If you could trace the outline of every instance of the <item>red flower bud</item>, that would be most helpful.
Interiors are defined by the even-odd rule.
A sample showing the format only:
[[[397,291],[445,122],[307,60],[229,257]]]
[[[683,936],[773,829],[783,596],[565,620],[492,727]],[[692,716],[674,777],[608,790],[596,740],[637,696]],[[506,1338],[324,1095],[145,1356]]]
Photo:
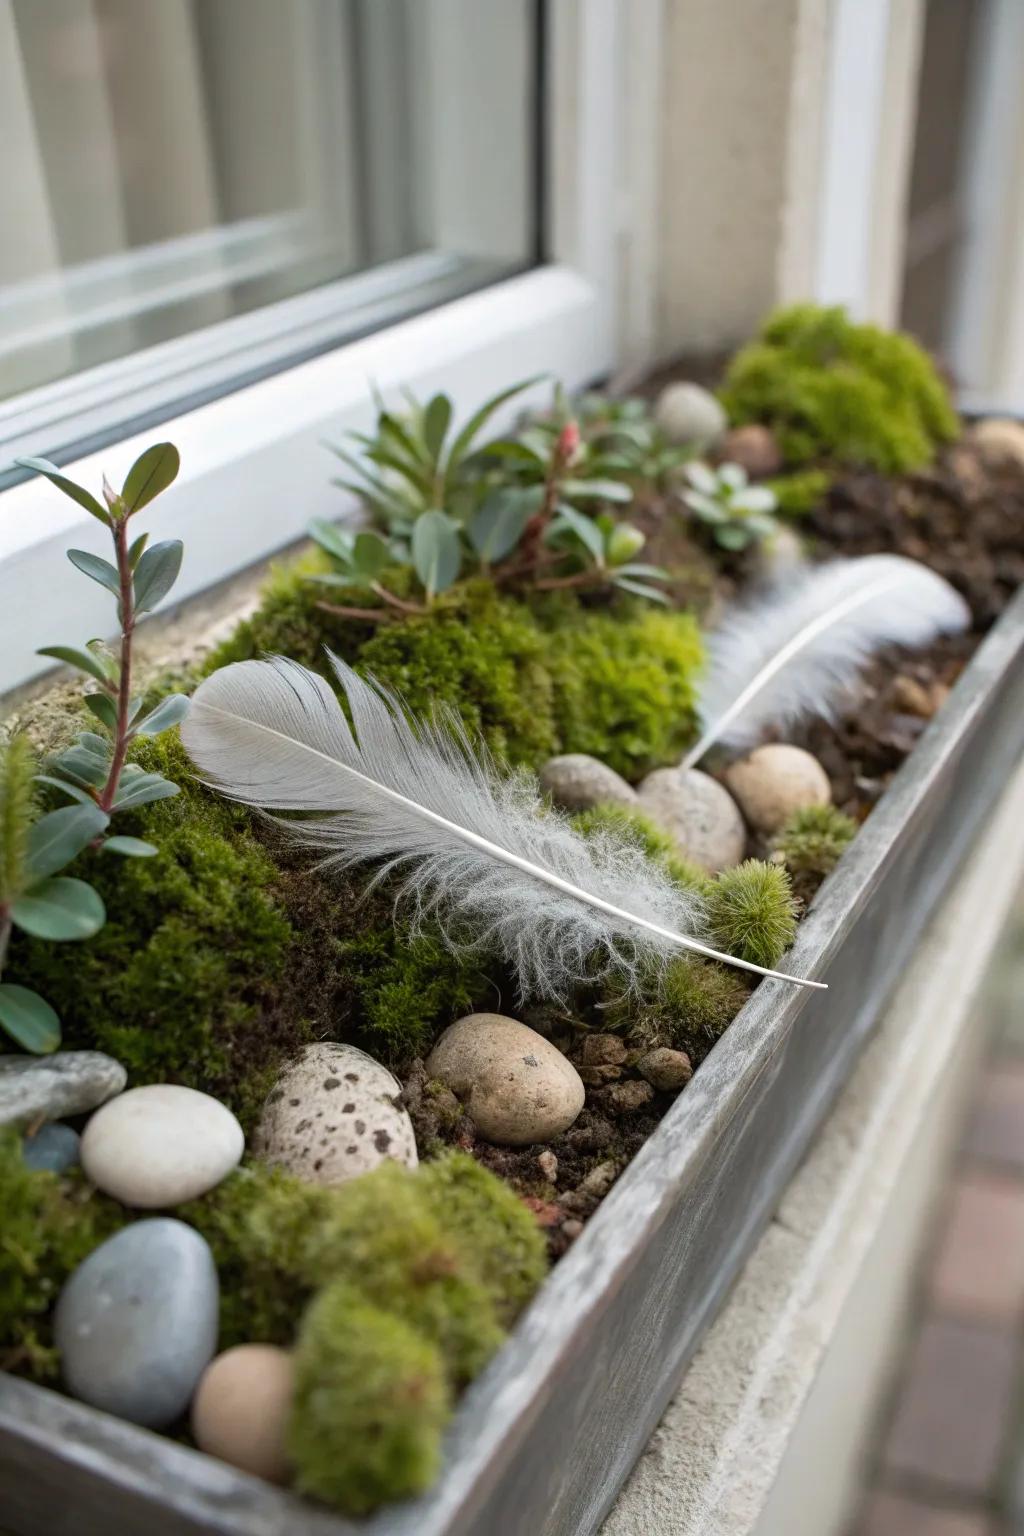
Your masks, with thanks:
[[[580,433],[578,425],[575,420],[569,420],[562,429],[558,439],[557,450],[558,456],[564,464],[569,464],[575,459],[580,447]]]

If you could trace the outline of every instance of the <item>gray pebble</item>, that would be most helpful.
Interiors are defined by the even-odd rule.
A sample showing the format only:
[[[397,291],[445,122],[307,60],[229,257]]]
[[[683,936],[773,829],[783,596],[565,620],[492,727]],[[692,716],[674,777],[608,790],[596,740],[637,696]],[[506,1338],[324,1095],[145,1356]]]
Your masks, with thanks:
[[[676,382],[666,385],[659,395],[654,408],[655,421],[670,443],[708,445],[718,441],[729,423],[724,409],[716,397],[701,386],[691,382]]]
[[[36,1171],[49,1171],[61,1174],[79,1163],[80,1136],[72,1127],[56,1122],[44,1124],[33,1136],[26,1138],[23,1144],[23,1159],[26,1166]]]
[[[571,812],[586,810],[600,804],[610,804],[636,809],[638,804],[636,791],[615,771],[599,760],[586,754],[566,754],[548,760],[539,772],[540,787],[550,795],[556,806]]]
[[[0,1125],[26,1125],[38,1120],[54,1120],[91,1111],[123,1090],[127,1080],[125,1069],[111,1057],[95,1051],[70,1051],[39,1057],[16,1055],[0,1055]]]
[[[678,767],[653,770],[639,786],[640,809],[674,839],[681,853],[710,874],[740,863],[745,853],[747,835],[741,812],[729,792],[713,778],[697,769],[684,770]]]
[[[173,1217],[142,1220],[121,1230],[88,1256],[64,1285],[55,1313],[55,1337],[66,1387],[73,1396],[124,1419],[153,1428],[167,1427],[185,1412],[198,1381],[217,1349],[219,1285],[211,1250],[202,1235]]]

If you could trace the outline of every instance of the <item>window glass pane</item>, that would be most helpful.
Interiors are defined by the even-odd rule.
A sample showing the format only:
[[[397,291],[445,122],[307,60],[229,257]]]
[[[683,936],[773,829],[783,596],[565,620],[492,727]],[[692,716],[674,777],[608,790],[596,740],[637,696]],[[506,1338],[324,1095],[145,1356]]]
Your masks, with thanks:
[[[388,298],[394,315],[530,264],[537,248],[536,0],[0,0],[0,161],[6,213],[0,228],[0,399],[337,281],[338,339],[346,314]]]

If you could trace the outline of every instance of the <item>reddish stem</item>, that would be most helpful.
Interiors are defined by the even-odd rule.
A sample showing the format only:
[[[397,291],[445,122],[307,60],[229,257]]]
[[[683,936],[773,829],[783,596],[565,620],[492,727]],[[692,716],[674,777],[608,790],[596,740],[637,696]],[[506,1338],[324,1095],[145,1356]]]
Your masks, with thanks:
[[[126,516],[119,517],[114,516],[113,533],[118,574],[121,624],[120,665],[117,692],[117,714],[112,761],[106,783],[98,799],[99,806],[107,815],[111,812],[130,743],[130,723],[132,640],[135,623],[133,575],[130,563]]]

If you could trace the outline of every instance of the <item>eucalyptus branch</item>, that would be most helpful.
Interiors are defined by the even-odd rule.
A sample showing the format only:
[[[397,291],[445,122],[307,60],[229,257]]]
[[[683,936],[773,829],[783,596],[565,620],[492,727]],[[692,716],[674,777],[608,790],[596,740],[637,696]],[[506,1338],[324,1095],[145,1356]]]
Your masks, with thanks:
[[[131,740],[132,643],[135,626],[135,600],[133,576],[127,535],[128,519],[126,514],[113,523],[113,536],[119,587],[119,611],[121,626],[119,672],[118,676],[113,751],[107,780],[98,798],[99,808],[109,815],[113,808]]]

